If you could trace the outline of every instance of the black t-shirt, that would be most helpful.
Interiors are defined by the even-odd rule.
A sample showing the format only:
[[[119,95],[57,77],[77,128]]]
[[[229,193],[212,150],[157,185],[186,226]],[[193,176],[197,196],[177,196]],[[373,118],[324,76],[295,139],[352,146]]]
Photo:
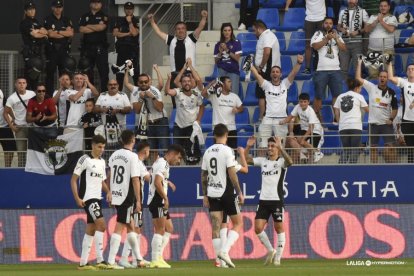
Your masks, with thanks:
[[[26,17],[20,24],[20,30],[22,37],[23,42],[25,46],[30,46],[28,47],[36,46],[40,46],[41,44],[44,40],[44,38],[37,38],[33,37],[30,33],[34,30],[41,29],[42,25],[39,23],[37,19],[33,18]]]
[[[187,50],[184,41],[186,40],[184,39],[180,40],[176,37],[172,35],[168,35],[167,41],[167,45],[170,46],[173,44],[174,54],[175,69],[176,71],[180,71],[184,66],[186,62],[186,52]],[[192,33],[187,36],[195,43],[198,42],[193,33]]]
[[[81,17],[79,22],[79,26],[94,25],[103,24],[108,25],[108,17],[101,11],[99,11],[95,14],[89,12],[85,14]],[[93,45],[106,45],[107,43],[107,29],[98,32],[86,33],[83,36],[83,42],[84,46]]]
[[[139,47],[139,35],[135,36],[135,37],[131,35],[120,38],[117,39],[117,45],[125,45]],[[129,24],[126,19],[126,17],[118,17],[114,25],[113,29],[117,29],[122,33],[128,33],[129,31]],[[137,17],[133,17],[132,20],[133,25],[137,28],[139,28],[139,21]]]
[[[44,26],[46,30],[61,31],[65,31],[67,27],[73,27],[72,23],[70,19],[62,15],[60,19],[56,18],[56,16],[52,14],[48,16],[47,16],[44,21]],[[61,44],[70,44],[70,38],[66,37],[65,37],[57,39],[55,38],[49,38],[50,43]]]

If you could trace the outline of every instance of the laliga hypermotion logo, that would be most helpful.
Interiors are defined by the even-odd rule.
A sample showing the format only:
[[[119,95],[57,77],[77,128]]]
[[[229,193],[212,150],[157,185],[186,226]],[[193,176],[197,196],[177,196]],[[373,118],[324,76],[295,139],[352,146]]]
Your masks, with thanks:
[[[61,168],[66,164],[68,157],[67,158],[67,153],[65,147],[67,144],[67,142],[63,140],[54,139],[56,140],[50,140],[48,141],[46,146],[48,146],[44,149],[45,153],[45,164],[51,169],[55,170]]]

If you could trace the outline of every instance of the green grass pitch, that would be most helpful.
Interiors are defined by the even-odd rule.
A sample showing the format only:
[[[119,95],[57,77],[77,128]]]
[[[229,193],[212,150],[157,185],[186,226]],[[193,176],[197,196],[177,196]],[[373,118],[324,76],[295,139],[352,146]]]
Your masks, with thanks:
[[[215,268],[212,261],[191,261],[171,262],[172,269],[136,269],[118,270],[80,271],[76,270],[76,264],[32,264],[10,265],[0,265],[0,275],[5,276],[18,276],[22,275],[45,276],[59,275],[63,276],[96,275],[108,276],[113,275],[151,275],[180,276],[187,275],[204,276],[235,275],[239,276],[244,275],[254,276],[265,275],[336,275],[414,275],[414,259],[397,259],[405,264],[377,264],[365,265],[366,260],[359,260],[365,264],[355,265],[350,265],[351,260],[282,260],[282,265],[278,267],[272,265],[264,267],[261,260],[233,260],[237,267],[234,269]],[[374,263],[377,260],[369,260]]]

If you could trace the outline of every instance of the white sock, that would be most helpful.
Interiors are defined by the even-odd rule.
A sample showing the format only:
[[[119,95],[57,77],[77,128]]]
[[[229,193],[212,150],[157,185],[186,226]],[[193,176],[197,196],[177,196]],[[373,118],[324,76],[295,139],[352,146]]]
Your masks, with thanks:
[[[220,229],[220,234],[221,246],[224,246],[226,243],[227,242],[228,228],[224,228]]]
[[[130,243],[126,240],[123,247],[121,261],[124,262],[128,262],[128,258],[131,252],[131,248]]]
[[[130,243],[131,249],[133,253],[134,258],[137,258],[135,257],[140,255],[140,254],[138,246],[137,237],[135,232],[131,232],[127,234],[127,238],[129,245]]]
[[[163,257],[164,250],[168,243],[171,235],[171,233],[167,232],[165,232],[163,236],[162,244],[161,245],[160,256]]]
[[[276,257],[279,262],[282,256],[285,244],[285,232],[277,234],[277,246]]]
[[[227,253],[231,250],[230,249],[237,240],[239,238],[239,234],[235,231],[234,230],[230,230],[228,234],[227,240],[225,244],[223,245],[222,246],[222,251],[226,253]]]
[[[96,231],[94,236],[95,240],[95,244],[96,252],[97,263],[102,263],[100,262],[104,261],[103,256],[103,248],[104,232]]]
[[[152,261],[157,261],[160,255],[162,240],[163,242],[163,236],[159,234],[154,234],[151,244],[152,251],[151,255],[152,259]]]
[[[87,234],[85,234],[82,243],[82,251],[81,255],[80,264],[82,266],[88,263],[88,260],[92,244],[93,240],[93,236],[91,236]]]
[[[137,246],[139,250],[138,251],[139,255],[138,256],[134,256],[134,260],[135,259],[143,260],[143,257],[142,257],[140,249],[141,249],[141,234],[139,234],[135,233],[137,240]]]
[[[220,254],[222,243],[220,238],[214,238],[215,239],[212,239],[213,246],[216,256],[217,259],[219,252]]]
[[[118,252],[121,240],[121,236],[119,234],[113,233],[111,236],[110,245],[110,249],[108,257],[108,262],[111,266],[112,265],[115,263],[115,259],[117,252]]]
[[[257,234],[258,237],[263,245],[265,246],[268,251],[268,252],[272,252],[274,250],[268,237],[265,231],[260,232],[262,233]]]

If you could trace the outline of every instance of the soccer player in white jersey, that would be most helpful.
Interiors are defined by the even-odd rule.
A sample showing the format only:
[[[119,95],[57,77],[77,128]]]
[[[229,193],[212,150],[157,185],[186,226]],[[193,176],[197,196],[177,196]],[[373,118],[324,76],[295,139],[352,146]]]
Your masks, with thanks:
[[[166,229],[172,232],[172,223],[168,211],[169,207],[168,190],[169,174],[170,166],[179,165],[185,154],[184,150],[181,145],[173,144],[169,146],[165,156],[157,159],[152,166],[152,174],[147,203],[153,219],[154,231],[154,235],[151,244],[151,250],[152,248],[151,256],[152,260],[150,266],[152,268],[172,268],[169,264],[164,261],[163,256],[163,251],[166,245],[168,244],[171,233],[166,231]]]
[[[390,63],[388,66],[388,77],[390,81],[402,88],[403,107],[402,118],[401,130],[404,135],[406,144],[409,148],[414,146],[414,64],[408,64],[406,69],[407,79],[394,76],[392,64]],[[408,149],[408,163],[414,163],[414,152],[412,148]]]
[[[235,157],[232,149],[226,145],[228,134],[228,128],[223,124],[217,124],[214,128],[213,135],[214,133],[215,144],[208,148],[205,152],[203,158],[201,179],[203,191],[203,206],[209,208],[213,231],[212,232],[213,246],[218,256],[221,260],[225,261],[227,265],[233,268],[235,267],[228,254],[232,246],[239,237],[239,233],[243,227],[243,223],[240,211],[239,204],[244,204],[244,197],[241,190],[235,167]],[[228,234],[226,244],[221,244],[220,237],[220,228],[223,218],[223,213],[226,213],[232,221],[233,227]],[[232,185],[228,183],[228,177]],[[236,195],[233,193],[236,189]]]
[[[78,161],[73,173],[71,180],[71,187],[73,195],[77,205],[84,209],[87,215],[87,222],[86,229],[82,244],[82,249],[79,270],[94,270],[98,268],[102,269],[106,269],[107,265],[103,258],[103,247],[104,233],[106,229],[106,224],[102,212],[101,202],[102,196],[102,190],[106,193],[108,202],[111,202],[111,195],[108,187],[105,182],[106,176],[106,169],[105,160],[101,158],[106,142],[105,138],[99,135],[95,135],[92,139],[92,150],[90,154],[83,155]],[[96,268],[89,264],[88,259],[92,244],[95,239],[97,262]],[[80,184],[78,190],[78,181],[80,177]]]
[[[144,192],[144,182],[150,182],[151,176],[143,162],[149,158],[150,152],[150,145],[145,141],[141,141],[137,146],[137,152],[141,170],[140,174],[141,190],[141,204],[145,203],[143,198]],[[131,246],[127,240],[124,243],[121,260],[119,261],[119,265],[125,268],[145,267],[151,264],[143,258],[141,254],[138,256],[133,256],[132,264],[129,263],[128,258],[131,252],[133,253],[131,249]],[[138,250],[138,253],[140,253],[141,237],[141,229],[143,225],[143,216],[142,212],[132,214],[134,218],[133,221],[134,231],[136,235],[138,244],[137,246]],[[140,260],[140,263],[137,261]]]
[[[279,266],[285,245],[285,235],[283,223],[284,215],[284,204],[283,185],[287,171],[287,167],[291,166],[293,162],[291,158],[282,147],[281,138],[276,136],[268,138],[268,145],[267,158],[263,157],[252,158],[249,154],[250,149],[256,142],[255,137],[249,137],[245,151],[247,163],[253,165],[261,167],[262,182],[261,186],[260,199],[255,218],[255,231],[262,244],[267,248],[268,252],[265,265],[269,265],[272,261],[274,265]],[[268,237],[264,229],[268,221],[270,214],[273,218],[274,224],[274,228],[277,233],[277,249],[275,250],[270,242]]]
[[[140,174],[141,170],[138,155],[132,151],[135,144],[135,136],[133,132],[129,130],[124,130],[121,134],[121,141],[123,148],[116,151],[110,156],[109,161],[110,174],[108,177],[110,180],[110,188],[112,196],[111,204],[117,209],[117,221],[114,232],[111,236],[110,245],[110,249],[108,257],[108,264],[110,269],[124,269],[124,267],[120,266],[115,263],[115,258],[119,248],[121,240],[121,234],[126,226],[127,232],[127,241],[131,246],[134,256],[139,256],[138,243],[131,220],[133,222],[133,213],[141,212]],[[136,202],[135,209],[134,209],[134,202]],[[141,262],[137,261],[138,265]]]

